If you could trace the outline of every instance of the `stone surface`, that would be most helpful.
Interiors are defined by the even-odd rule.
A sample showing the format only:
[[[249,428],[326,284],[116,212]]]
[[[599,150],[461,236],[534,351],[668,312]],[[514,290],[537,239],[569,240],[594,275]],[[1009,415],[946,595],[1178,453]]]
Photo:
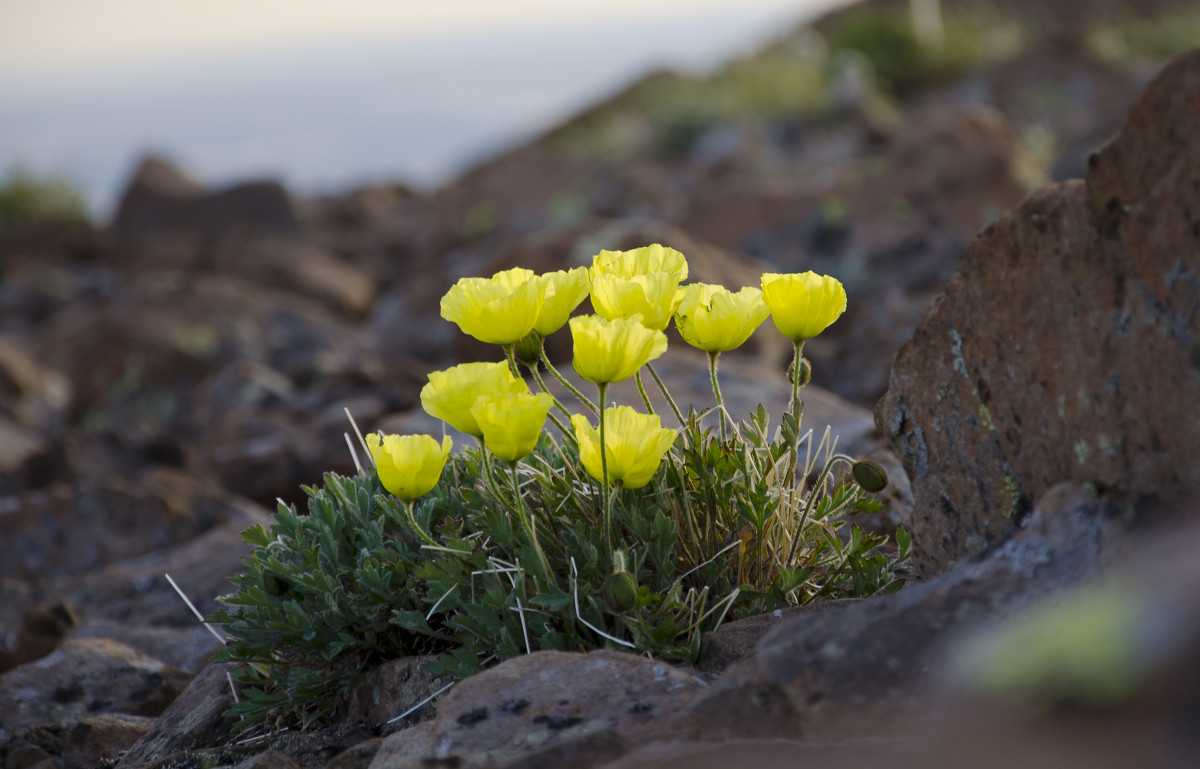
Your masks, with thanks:
[[[0,539],[23,543],[21,548],[7,548],[0,553],[0,576],[25,580],[54,578],[81,574],[159,549],[184,543],[237,514],[221,489],[170,468],[152,468],[140,477],[110,478],[96,484],[58,485],[10,500],[11,507],[0,519]]]
[[[1200,492],[1200,422],[1187,416],[1200,398],[1200,181],[1200,53],[1177,58],[1141,95],[1122,134],[1089,162],[1088,182],[1070,182],[1043,189],[979,236],[957,274],[899,354],[876,419],[902,457],[914,483],[916,566],[927,577],[1013,532],[1032,502],[1056,482],[1079,481],[1124,494],[1183,504]]]
[[[75,721],[86,715],[117,713],[144,716],[157,716],[171,703],[186,684],[189,676],[110,639],[79,639],[65,641],[59,648],[45,657],[9,671],[0,676],[0,744],[33,726],[62,724]]]
[[[300,769],[300,765],[291,757],[283,753],[271,750],[250,757],[236,764],[234,769]]]
[[[61,757],[63,769],[92,769],[114,761],[149,730],[155,722],[155,718],[116,714],[85,718],[70,726],[65,732]]]
[[[512,659],[460,683],[440,702],[437,719],[387,737],[371,765],[375,769],[397,769],[450,763],[462,767],[596,766],[627,751],[627,745],[649,740],[705,684],[696,676],[664,664],[626,654],[598,651],[584,655],[559,652],[539,652]]]
[[[295,232],[299,226],[295,211],[287,193],[277,182],[262,182],[243,184],[211,193],[162,158],[147,157],[135,172],[119,202],[113,227],[119,237],[132,239],[149,236],[161,231],[184,230],[215,232],[247,228]]]
[[[39,605],[22,616],[14,631],[6,634],[0,649],[0,673],[43,657],[56,649],[70,629],[79,623],[72,606],[64,602]]]
[[[326,764],[325,769],[368,769],[383,742],[383,738],[375,738],[360,743],[337,755]]]
[[[339,718],[350,723],[362,723],[382,733],[388,733],[433,717],[435,712],[434,695],[452,682],[432,675],[425,670],[425,665],[433,660],[434,656],[420,656],[392,660],[365,674],[348,695],[344,714]],[[410,714],[398,721],[392,720],[406,713]]]
[[[122,769],[136,769],[158,765],[166,759],[193,747],[210,745],[217,739],[229,735],[233,721],[223,716],[232,702],[230,685],[227,676],[235,671],[234,666],[227,664],[214,664],[206,667],[187,687],[161,715],[152,729],[130,748],[117,765]]]

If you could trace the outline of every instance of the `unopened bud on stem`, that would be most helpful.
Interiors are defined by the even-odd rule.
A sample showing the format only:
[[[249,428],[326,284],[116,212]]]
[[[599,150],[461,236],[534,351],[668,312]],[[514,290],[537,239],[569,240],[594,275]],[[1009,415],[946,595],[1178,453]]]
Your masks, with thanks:
[[[852,464],[852,474],[857,484],[864,490],[871,493],[877,493],[885,489],[888,484],[888,477],[886,471],[877,461],[869,459],[860,459]]]

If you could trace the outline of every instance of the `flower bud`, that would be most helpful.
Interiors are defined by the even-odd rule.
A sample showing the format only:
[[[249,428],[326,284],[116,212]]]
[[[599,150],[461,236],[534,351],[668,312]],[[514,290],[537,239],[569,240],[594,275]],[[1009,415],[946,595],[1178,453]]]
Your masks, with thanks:
[[[888,484],[888,475],[882,466],[874,460],[868,459],[861,459],[853,463],[851,472],[857,484],[864,490],[871,493],[877,493],[885,489]]]
[[[535,331],[531,331],[530,333],[515,343],[514,351],[516,358],[532,367],[537,365],[542,347],[542,343],[540,335]]]
[[[603,599],[606,610],[613,614],[624,614],[636,608],[638,601],[638,587],[635,577],[627,571],[619,571],[608,578],[603,587]]]
[[[799,387],[804,387],[810,382],[812,375],[812,368],[810,363],[807,359],[802,357],[799,364]],[[788,367],[788,381],[794,383],[795,369],[795,365]]]

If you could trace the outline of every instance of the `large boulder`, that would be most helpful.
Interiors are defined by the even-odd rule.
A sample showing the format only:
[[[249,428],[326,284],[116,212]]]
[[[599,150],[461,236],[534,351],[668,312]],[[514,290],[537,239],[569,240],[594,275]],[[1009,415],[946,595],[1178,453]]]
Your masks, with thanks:
[[[1137,500],[1153,500],[1167,508],[1190,501],[1200,489],[1200,422],[1196,417],[1200,392],[1200,50],[1175,59],[1140,96],[1121,135],[1089,160],[1087,178],[1042,189],[978,236],[958,272],[896,357],[888,392],[877,408],[877,423],[900,453],[913,482],[915,559],[919,573],[929,577],[1013,533],[1035,500],[1054,484],[1071,480]]]
[[[246,183],[212,192],[163,159],[151,156],[144,159],[136,170],[120,200],[113,225],[116,235],[123,240],[134,241],[165,232],[174,231],[204,232],[210,234],[242,229],[294,232],[299,231],[299,221],[288,193],[279,183],[267,181]]]

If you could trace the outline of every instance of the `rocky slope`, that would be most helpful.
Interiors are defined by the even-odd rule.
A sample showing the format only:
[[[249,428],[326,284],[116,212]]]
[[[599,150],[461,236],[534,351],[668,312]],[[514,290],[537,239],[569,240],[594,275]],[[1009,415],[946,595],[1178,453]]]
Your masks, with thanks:
[[[1038,764],[1195,766],[1200,753],[1188,720],[1199,689],[1192,673],[1200,641],[1192,516],[1200,438],[1200,54],[1185,54],[1157,74],[1100,60],[1089,48],[1054,40],[891,95],[839,85],[845,104],[831,112],[709,123],[670,157],[636,152],[613,159],[579,142],[630,108],[621,96],[535,143],[498,157],[430,196],[388,185],[321,200],[297,200],[271,182],[207,191],[161,159],[139,167],[110,226],[32,228],[0,241],[0,757],[5,768],[101,766],[175,766],[665,766],[735,760],[842,766],[888,761],[929,766]],[[328,470],[352,470],[342,437],[347,407],[361,424],[405,429],[422,424],[416,396],[428,370],[494,355],[436,320],[436,301],[455,278],[519,264],[543,271],[583,263],[597,249],[668,243],[688,254],[695,280],[752,285],[763,270],[821,269],[841,275],[851,293],[849,313],[813,344],[806,424],[832,426],[852,452],[875,455],[895,469],[887,527],[912,519],[920,580],[894,596],[821,606],[730,624],[707,640],[698,672],[622,655],[540,653],[508,662],[423,702],[443,687],[411,659],[388,664],[362,685],[336,726],[309,733],[230,736],[228,671],[206,661],[217,645],[163,577],[168,573],[206,615],[246,552],[239,532]],[[785,401],[784,347],[765,329],[723,369],[731,411]],[[663,362],[674,387],[706,401],[702,361],[680,353]],[[1059,152],[1039,159],[1027,128],[1038,121],[1054,127]],[[1072,598],[1048,611],[1038,601],[1072,589]],[[1104,573],[1103,588],[1075,587]]]

